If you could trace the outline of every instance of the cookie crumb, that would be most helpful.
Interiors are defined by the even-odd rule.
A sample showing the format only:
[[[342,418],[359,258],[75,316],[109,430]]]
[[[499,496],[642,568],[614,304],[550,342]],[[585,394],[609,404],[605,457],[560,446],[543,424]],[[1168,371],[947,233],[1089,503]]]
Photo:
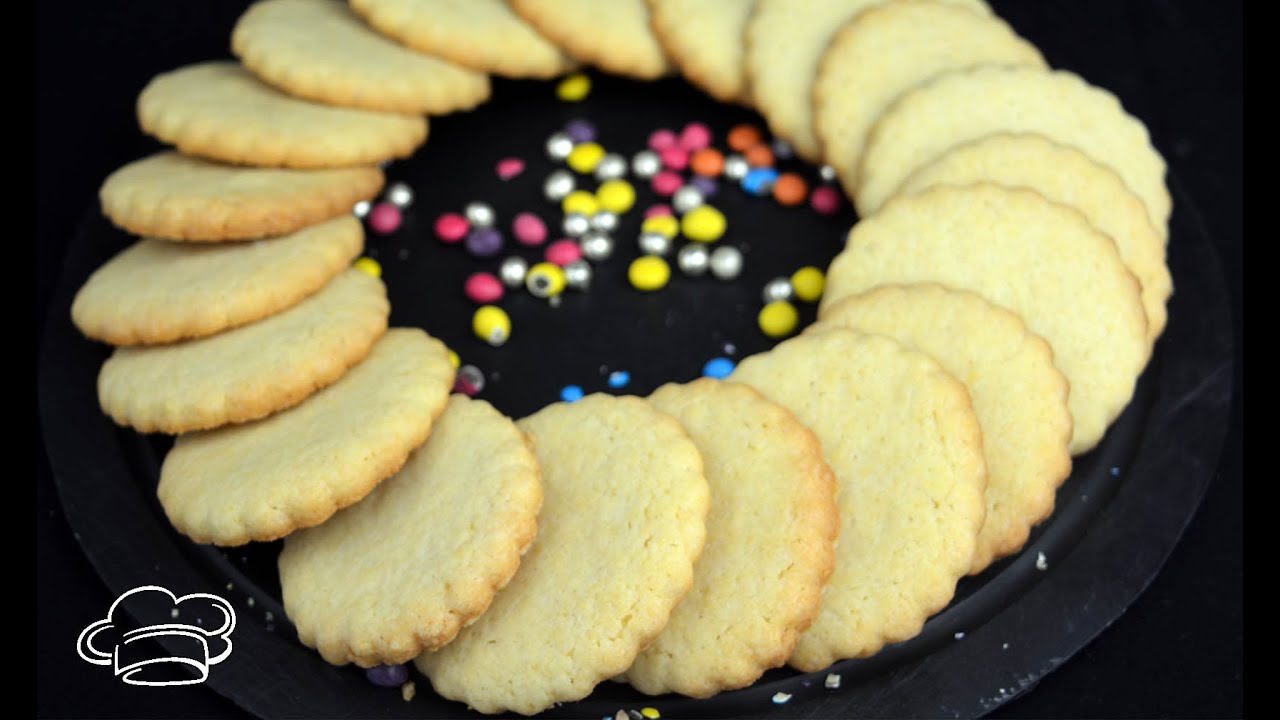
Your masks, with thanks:
[[[1035,565],[1038,570],[1043,571],[1047,570],[1048,566],[1047,559],[1044,553],[1042,551],[1038,553]]]
[[[828,689],[839,689],[841,682],[841,676],[833,673],[829,673],[824,680],[824,687]]]
[[[406,681],[401,687],[401,694],[404,701],[408,702],[412,700],[416,693],[416,686],[414,681]]]
[[[772,703],[780,705],[785,704],[792,698],[791,694],[781,692],[777,692],[772,698]]]

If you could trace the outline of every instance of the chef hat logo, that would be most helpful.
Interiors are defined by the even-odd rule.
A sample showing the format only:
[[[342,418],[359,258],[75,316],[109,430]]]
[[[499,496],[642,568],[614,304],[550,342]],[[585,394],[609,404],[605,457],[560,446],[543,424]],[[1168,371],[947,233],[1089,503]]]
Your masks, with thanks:
[[[112,666],[115,675],[127,684],[157,686],[197,684],[207,679],[210,667],[226,659],[232,651],[230,636],[235,626],[235,611],[224,598],[205,593],[194,593],[178,597],[164,587],[149,585],[130,590],[115,600],[105,618],[89,625],[81,633],[77,642],[77,651],[81,658],[95,665]]]

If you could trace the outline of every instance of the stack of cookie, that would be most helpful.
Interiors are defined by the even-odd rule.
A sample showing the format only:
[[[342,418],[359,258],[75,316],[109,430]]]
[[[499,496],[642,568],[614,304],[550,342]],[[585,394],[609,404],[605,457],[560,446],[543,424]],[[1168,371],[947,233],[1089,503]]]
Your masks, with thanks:
[[[782,663],[810,672],[911,637],[952,598],[957,581],[1022,548],[1032,527],[1052,513],[1055,490],[1126,405],[1163,327],[1171,283],[1164,258],[1170,204],[1160,159],[1142,126],[1108,93],[1057,70],[979,0],[616,0],[351,0],[262,0],[241,17],[231,43],[242,63],[205,63],[156,77],[137,102],[142,129],[177,147],[117,170],[101,188],[103,211],[141,240],[95,273],[76,297],[72,318],[85,335],[118,346],[99,377],[102,408],[121,425],[179,435],[163,466],[158,494],[173,525],[196,541],[228,545],[287,537],[279,564],[284,603],[302,641],[334,664],[416,663],[439,693],[482,711],[532,713],[588,695],[604,679],[623,679],[642,692],[705,696],[748,685]],[[347,211],[382,188],[381,162],[410,155],[426,138],[426,116],[468,109],[489,96],[488,74],[547,79],[582,64],[648,80],[676,70],[719,99],[753,105],[802,157],[831,165],[863,216],[830,269],[817,325],[741,365],[730,378],[664,386],[645,399],[596,395],[512,422],[484,402],[448,394],[455,376],[447,348],[418,329],[386,329],[389,308],[381,281],[348,267],[364,245],[360,224]]]

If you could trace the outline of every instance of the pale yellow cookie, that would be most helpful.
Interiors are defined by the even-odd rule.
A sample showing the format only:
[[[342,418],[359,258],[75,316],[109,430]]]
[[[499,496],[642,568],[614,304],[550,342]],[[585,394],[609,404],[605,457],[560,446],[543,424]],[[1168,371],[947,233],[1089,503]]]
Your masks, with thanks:
[[[542,499],[538,465],[528,442],[513,422],[482,401],[454,394],[425,444],[413,453],[403,468],[354,506],[342,510],[321,525],[288,535],[278,561],[283,604],[303,644],[317,649],[328,662],[339,665],[352,662],[363,667],[407,662],[423,651],[443,646],[490,605],[494,596],[512,578],[537,530],[536,516]]]
[[[138,96],[137,111],[142,130],[186,153],[232,164],[310,169],[367,165],[408,156],[427,139],[427,121],[423,116],[334,107],[294,98],[257,79],[236,62],[214,61],[188,66],[154,77]]]
[[[1115,241],[1122,259],[1142,284],[1142,297],[1148,323],[1148,338],[1153,344],[1167,323],[1166,303],[1173,290],[1171,275],[1166,264],[1164,241],[1151,225],[1143,203],[1111,169],[1094,161],[1077,149],[1056,143],[1040,135],[997,133],[952,148],[908,177],[899,190],[899,194],[912,194],[939,184],[960,185],[986,181],[1008,186],[1022,186],[1038,191],[1048,199],[1079,209],[1093,225]]]
[[[73,322],[86,336],[115,345],[154,344],[207,336],[275,314],[294,305],[323,286],[351,263],[363,248],[364,235],[360,222],[349,214],[278,238],[242,243],[196,244],[143,239],[121,252],[93,273],[76,294],[71,311]]]
[[[513,579],[483,615],[440,650],[420,655],[415,663],[441,695],[486,713],[510,710],[526,715],[587,696],[597,684],[628,669],[640,650],[652,642],[692,583],[694,563],[703,547],[709,490],[698,451],[678,422],[638,398],[595,394],[571,404],[555,403],[517,423],[532,439],[542,474],[544,499],[538,522],[538,534]]]
[[[825,163],[834,167],[850,198],[857,192],[857,172],[866,137],[880,114],[901,94],[943,72],[989,64],[1016,65],[1047,69],[1039,50],[1017,35],[1001,18],[940,0],[898,0],[867,9],[839,30],[820,60],[813,87],[813,128],[821,146]]]
[[[197,542],[229,546],[281,538],[294,530],[321,524],[338,510],[360,501],[380,482],[401,469],[410,453],[427,439],[433,423],[445,407],[455,374],[444,345],[417,329],[390,329],[374,346],[366,358],[333,384],[294,407],[258,421],[179,436],[162,465],[157,494],[172,525]]]
[[[376,30],[415,50],[437,56],[478,71],[516,78],[551,78],[575,67],[575,62],[515,14],[504,0],[350,0],[350,6]]]
[[[644,0],[528,0],[510,0],[510,5],[520,16],[571,56],[613,74],[649,80],[659,78],[672,68],[650,25],[649,12]]]
[[[838,30],[863,10],[882,4],[885,0],[757,0],[744,36],[744,66],[753,104],[765,118],[772,133],[790,143],[801,157],[812,162],[821,162],[822,154],[818,139],[813,130],[812,89],[821,56]],[[990,12],[984,0],[947,0],[952,3],[985,12]]]
[[[384,175],[377,166],[311,170],[260,168],[226,165],[167,150],[133,162],[113,172],[103,183],[98,196],[104,213],[114,224],[134,234],[178,241],[207,242],[255,239],[285,235],[350,212],[357,202],[374,198],[384,185]]]
[[[840,300],[824,313],[823,320],[807,328],[810,332],[842,327],[884,335],[932,356],[946,371],[966,385],[981,429],[988,477],[985,520],[979,533],[970,574],[979,573],[995,560],[1018,551],[1026,541],[1031,527],[1048,517],[1053,510],[1056,490],[1069,474],[1072,466],[1068,445],[1072,434],[1067,381],[1053,364],[1053,353],[1046,341],[1029,331],[1018,316],[970,292],[954,291],[937,284],[911,285],[885,285]]]
[[[911,173],[953,147],[996,132],[1033,132],[1078,149],[1095,161],[1111,167],[1143,201],[1154,228],[1165,238],[1172,203],[1164,182],[1165,162],[1153,146],[1144,124],[1126,112],[1114,95],[1066,71],[1047,72],[1034,68],[989,66],[944,74],[902,96],[883,113],[871,132],[864,152],[856,202],[859,213],[864,217],[874,212],[892,196]]]
[[[118,423],[143,432],[182,433],[257,419],[295,405],[342,376],[350,366],[360,362],[385,330],[390,307],[382,281],[350,268],[311,296],[277,314],[210,336],[164,345],[119,347],[103,365],[97,381],[101,408]]]
[[[647,0],[653,29],[666,54],[688,81],[722,102],[749,102],[743,63],[743,33],[756,0]]]
[[[817,616],[824,588],[835,564],[834,542],[839,530],[835,478],[824,460],[818,439],[787,410],[745,385],[704,378],[685,385],[667,384],[648,398],[655,407],[679,420],[701,451],[711,492],[706,544],[696,566],[693,587],[677,607],[666,628],[625,673],[628,683],[647,694],[678,693],[699,698],[750,685],[768,669],[785,664],[800,636]]]
[[[964,386],[923,353],[906,348],[889,338],[837,328],[796,337],[743,361],[729,378],[757,387],[765,396],[788,408],[819,437],[825,457],[837,479],[841,524],[834,571],[828,583],[817,619],[801,637],[788,663],[805,672],[819,671],[840,659],[872,655],[886,644],[905,640],[918,634],[926,618],[948,605],[958,581],[971,567],[976,536],[983,521],[986,479],[980,430]]]
[[[439,115],[472,108],[489,98],[490,84],[487,75],[431,55],[413,51],[370,29],[342,0],[262,0],[254,4],[239,18],[232,35],[232,49],[245,66],[261,79],[293,95],[326,104],[397,113]]]
[[[937,186],[916,195],[895,198],[878,213],[854,225],[845,248],[831,264],[819,313],[821,319],[838,300],[883,284],[937,282],[954,289],[970,290],[1019,315],[1031,331],[1044,338],[1053,349],[1055,364],[1071,384],[1069,403],[1073,419],[1072,455],[1092,449],[1128,403],[1150,351],[1139,283],[1123,264],[1114,242],[1096,229],[1075,209],[1049,201],[1034,191],[983,183],[961,187]]]

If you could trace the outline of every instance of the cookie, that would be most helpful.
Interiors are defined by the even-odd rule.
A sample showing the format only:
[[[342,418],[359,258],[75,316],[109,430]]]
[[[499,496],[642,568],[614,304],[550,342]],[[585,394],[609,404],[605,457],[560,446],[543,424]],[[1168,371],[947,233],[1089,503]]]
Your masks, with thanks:
[[[981,572],[994,560],[1018,551],[1026,541],[1031,527],[1048,517],[1053,510],[1056,490],[1071,472],[1071,458],[1068,447],[1072,432],[1066,380],[1053,364],[1053,352],[1043,339],[1030,332],[1016,314],[993,305],[974,293],[950,290],[937,284],[883,285],[836,302],[808,332],[840,327],[884,335],[931,356],[950,374],[966,384],[983,436],[983,449],[988,476],[985,519],[977,538],[970,574]]]
[[[962,185],[985,180],[1007,186],[1022,186],[1035,190],[1051,200],[1076,208],[1097,228],[1115,240],[1122,259],[1141,284],[1143,304],[1148,322],[1148,340],[1154,343],[1167,323],[1166,303],[1173,290],[1172,281],[1165,259],[1165,242],[1151,225],[1142,202],[1111,169],[1094,161],[1078,150],[1034,134],[996,133],[953,148],[910,175],[899,190],[899,194],[911,194],[935,185]]]
[[[250,6],[237,23],[232,34],[232,48],[246,68],[266,82],[294,96],[327,104],[393,113],[441,115],[474,107],[489,98],[491,84],[486,74],[405,47],[370,29],[342,0],[262,0]]]
[[[1152,145],[1145,125],[1125,111],[1115,96],[1067,71],[1046,72],[1033,68],[1011,68],[990,66],[945,74],[903,95],[882,114],[872,131],[865,148],[856,201],[858,211],[864,218],[877,210],[894,193],[914,170],[928,163],[952,147],[996,132],[1033,132],[1078,149],[1097,162],[1111,167],[1143,201],[1154,228],[1165,238],[1172,200],[1164,183],[1165,162]]]
[[[355,203],[373,198],[382,188],[386,178],[377,166],[308,170],[246,167],[222,164],[166,150],[130,163],[113,172],[101,186],[99,197],[103,212],[117,226],[133,234],[176,241],[207,242],[255,239],[285,235],[350,212]]]
[[[1137,378],[1149,355],[1149,345],[1139,283],[1123,264],[1113,240],[1095,229],[1079,211],[1050,201],[1033,191],[984,183],[961,187],[937,186],[916,195],[896,198],[874,215],[858,223],[850,233],[844,250],[832,262],[819,312],[821,319],[838,300],[883,284],[937,282],[953,289],[969,290],[1019,315],[1031,331],[1044,338],[1053,349],[1055,363],[1070,384],[1069,405],[1073,419],[1072,455],[1078,455],[1094,447],[1131,398]]]
[[[216,61],[191,65],[154,77],[143,90],[136,103],[141,129],[185,153],[227,163],[308,169],[368,165],[408,156],[427,139],[426,117],[328,106],[292,97],[260,81],[236,62]]]
[[[749,102],[743,64],[743,34],[755,0],[647,0],[653,30],[666,55],[688,81],[722,102],[736,102],[745,103]]]
[[[712,495],[704,551],[696,564],[693,586],[673,613],[665,630],[637,659],[625,675],[629,683],[648,695],[674,692],[699,698],[752,684],[765,670],[785,664],[800,636],[814,620],[835,561],[834,542],[839,530],[835,481],[816,436],[785,409],[744,385],[704,378],[685,385],[668,384],[655,391],[648,401],[683,424],[701,453]]]
[[[757,0],[744,36],[744,67],[754,106],[765,118],[772,133],[790,143],[801,157],[812,162],[821,162],[822,154],[818,139],[813,130],[812,91],[821,56],[838,30],[862,11],[881,4],[889,0],[808,0],[800,4],[793,0]],[[949,2],[989,13],[984,0],[947,0]]]
[[[597,67],[608,73],[648,80],[656,79],[667,73],[671,67],[650,25],[649,12],[644,0],[610,0],[606,3],[595,0],[510,0],[510,5],[521,17],[574,58]]]
[[[101,408],[118,423],[143,432],[183,433],[254,420],[300,403],[317,390],[331,384],[362,359],[385,330],[390,307],[382,281],[350,268],[322,289],[293,306],[261,320],[206,337],[164,345],[119,347],[104,364],[97,379]]]
[[[729,378],[756,387],[768,398],[788,408],[819,437],[825,458],[836,476],[841,524],[834,572],[828,582],[817,619],[801,637],[788,664],[805,672],[818,671],[843,658],[870,656],[886,644],[915,637],[928,617],[947,605],[958,581],[971,567],[976,536],[983,521],[986,479],[980,430],[965,388],[925,354],[906,348],[889,338],[837,328],[794,338],[743,361]]]
[[[703,547],[709,490],[698,451],[678,422],[638,398],[594,394],[571,404],[555,403],[517,423],[531,437],[542,474],[544,499],[538,522],[538,534],[512,580],[483,615],[440,650],[420,655],[415,663],[441,695],[486,713],[512,710],[526,715],[588,695],[597,684],[628,669],[637,654],[656,637],[693,581],[693,565]]]
[[[360,222],[349,214],[278,238],[246,243],[193,244],[144,239],[127,248],[95,271],[75,295],[71,310],[73,322],[88,337],[116,345],[157,344],[207,336],[278,313],[320,289],[353,261],[363,248],[364,236]]]
[[[857,192],[857,172],[867,134],[885,108],[906,91],[944,72],[987,64],[1016,65],[1047,69],[1039,50],[1018,35],[999,17],[939,0],[898,0],[867,9],[839,30],[820,60],[813,85],[813,128],[823,150],[824,161],[835,169],[850,198]]]
[[[283,604],[303,644],[317,649],[328,662],[339,665],[352,662],[363,667],[407,662],[423,651],[441,647],[490,605],[494,596],[512,578],[537,530],[536,516],[542,500],[538,466],[527,440],[511,421],[487,403],[453,394],[425,444],[414,452],[400,471],[380,484],[367,497],[317,526],[288,535],[278,561]]]
[[[444,409],[455,376],[444,345],[416,328],[391,328],[362,361],[333,384],[294,407],[258,421],[179,436],[162,464],[157,494],[173,527],[197,542],[228,546],[279,539],[295,530],[318,525],[342,508],[355,504],[403,466],[410,453],[427,439],[434,421]]]
[[[411,48],[481,72],[516,78],[550,78],[572,69],[576,63],[514,13],[504,0],[350,0],[350,7],[377,31]]]

